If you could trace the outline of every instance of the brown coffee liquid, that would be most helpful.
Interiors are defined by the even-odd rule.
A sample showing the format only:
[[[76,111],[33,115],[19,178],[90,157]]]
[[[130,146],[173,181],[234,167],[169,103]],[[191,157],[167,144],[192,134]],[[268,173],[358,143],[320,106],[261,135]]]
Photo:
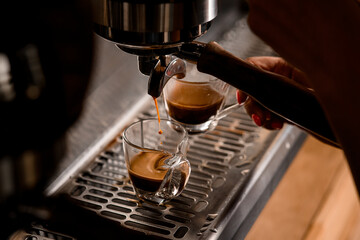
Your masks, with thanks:
[[[154,192],[158,190],[166,174],[168,169],[164,168],[164,161],[172,156],[171,154],[159,151],[155,152],[141,152],[137,154],[130,160],[130,164],[129,175],[132,182],[134,186],[145,191]]]
[[[159,129],[158,133],[161,134],[164,132],[162,131],[161,128],[160,122],[161,124],[159,110],[157,100],[154,96],[153,98],[156,108],[157,114],[159,125]]]
[[[210,117],[215,115],[223,103],[224,97],[208,85],[201,84],[194,84],[188,85],[179,83],[174,86],[168,93],[166,101],[168,109],[168,114],[174,119],[182,123],[189,124],[199,124],[208,121]]]

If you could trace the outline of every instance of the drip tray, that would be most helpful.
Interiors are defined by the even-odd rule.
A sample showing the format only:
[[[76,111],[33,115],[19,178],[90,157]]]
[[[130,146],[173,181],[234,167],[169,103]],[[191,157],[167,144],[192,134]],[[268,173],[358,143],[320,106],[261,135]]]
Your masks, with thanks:
[[[244,111],[240,110],[231,114],[219,121],[218,125],[214,130],[202,135],[194,135],[190,137],[187,157],[191,164],[192,171],[187,185],[182,194],[164,205],[158,206],[139,202],[128,176],[123,154],[122,137],[117,137],[89,163],[81,168],[78,174],[63,185],[60,192],[65,193],[80,206],[95,213],[100,217],[119,223],[119,227],[143,233],[151,240],[151,237],[165,239],[203,239],[218,238],[224,234],[226,222],[239,208],[235,206],[251,195],[246,192],[252,176],[260,162],[265,159],[269,145],[279,136],[278,132],[271,132],[255,126],[252,121]],[[251,209],[250,205],[248,210],[240,213],[242,217],[236,220],[240,223],[244,222]],[[155,117],[154,112],[142,112],[137,119]],[[236,233],[237,227],[232,234]]]

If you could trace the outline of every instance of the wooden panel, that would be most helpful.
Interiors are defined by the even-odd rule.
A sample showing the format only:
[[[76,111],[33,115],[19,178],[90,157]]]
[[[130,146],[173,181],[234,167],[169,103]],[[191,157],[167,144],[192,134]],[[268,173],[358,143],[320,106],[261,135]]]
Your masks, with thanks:
[[[349,223],[349,230],[345,236],[340,239],[343,240],[359,240],[360,238],[360,211],[358,210],[356,215],[352,222]]]
[[[290,239],[294,240],[299,239],[341,239],[338,237],[349,237],[349,231],[355,236],[358,236],[356,232],[352,231],[352,226],[356,225],[358,216],[359,206],[358,200],[346,161],[341,150],[326,145],[312,137],[308,137],[303,146],[299,152],[257,220],[248,234],[245,240],[259,240],[265,239],[269,240]],[[339,238],[326,238],[332,234]],[[334,225],[339,225],[335,229]]]
[[[312,222],[310,223],[310,227],[306,235],[306,240],[319,240],[323,239],[332,240],[347,239],[348,232],[351,230],[350,226],[352,225],[353,219],[357,217],[359,209],[359,204],[356,192],[355,192],[353,180],[347,166],[340,169],[331,186],[328,193],[324,197],[323,203],[319,206],[319,210]]]

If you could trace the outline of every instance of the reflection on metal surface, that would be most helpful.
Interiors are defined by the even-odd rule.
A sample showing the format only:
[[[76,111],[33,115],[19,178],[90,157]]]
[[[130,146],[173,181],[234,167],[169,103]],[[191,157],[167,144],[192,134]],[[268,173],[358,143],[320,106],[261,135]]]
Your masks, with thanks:
[[[151,47],[151,45],[158,45],[164,47],[168,44],[190,41],[204,33],[210,26],[209,22],[217,16],[217,0],[197,0],[175,1],[154,1],[150,4],[145,1],[97,0],[92,0],[91,3],[95,9],[93,19],[95,27],[95,31],[100,35],[110,40],[123,44],[128,48],[143,46]]]
[[[50,239],[59,240],[76,240],[76,239],[70,236],[66,235],[60,233],[47,230],[47,229],[40,225],[36,224],[32,224],[32,225],[29,229],[25,230],[19,230],[14,233],[10,236],[9,240],[52,240]]]

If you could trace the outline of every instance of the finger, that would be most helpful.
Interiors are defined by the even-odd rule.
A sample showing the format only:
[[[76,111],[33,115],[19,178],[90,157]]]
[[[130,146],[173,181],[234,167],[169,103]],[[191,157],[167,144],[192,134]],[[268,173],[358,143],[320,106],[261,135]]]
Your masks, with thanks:
[[[245,102],[248,97],[248,95],[241,91],[237,89],[236,93],[236,97],[239,104],[241,104]]]
[[[253,65],[258,67],[262,69],[274,72],[278,65],[282,65],[284,63],[281,63],[286,61],[279,57],[269,56],[253,56],[248,58],[247,57],[246,61]]]
[[[271,130],[277,130],[281,129],[286,121],[284,119],[268,110],[262,106],[253,99],[249,98],[246,102],[244,106],[247,112],[251,117],[254,123],[258,126]]]
[[[254,56],[246,59],[246,61],[259,68],[282,75],[291,79],[298,83],[302,84],[306,87],[310,87],[309,81],[307,78],[306,74],[283,59],[284,58],[269,56]]]
[[[282,128],[284,124],[285,120],[281,118],[267,110],[265,110],[269,112],[265,113],[265,114],[270,116],[268,117],[266,117],[265,123],[263,125],[264,128],[271,130],[278,130]]]
[[[263,126],[266,120],[265,109],[252,98],[249,98],[245,103],[244,105],[245,109],[249,116],[251,116],[252,119],[254,123],[258,126]]]

